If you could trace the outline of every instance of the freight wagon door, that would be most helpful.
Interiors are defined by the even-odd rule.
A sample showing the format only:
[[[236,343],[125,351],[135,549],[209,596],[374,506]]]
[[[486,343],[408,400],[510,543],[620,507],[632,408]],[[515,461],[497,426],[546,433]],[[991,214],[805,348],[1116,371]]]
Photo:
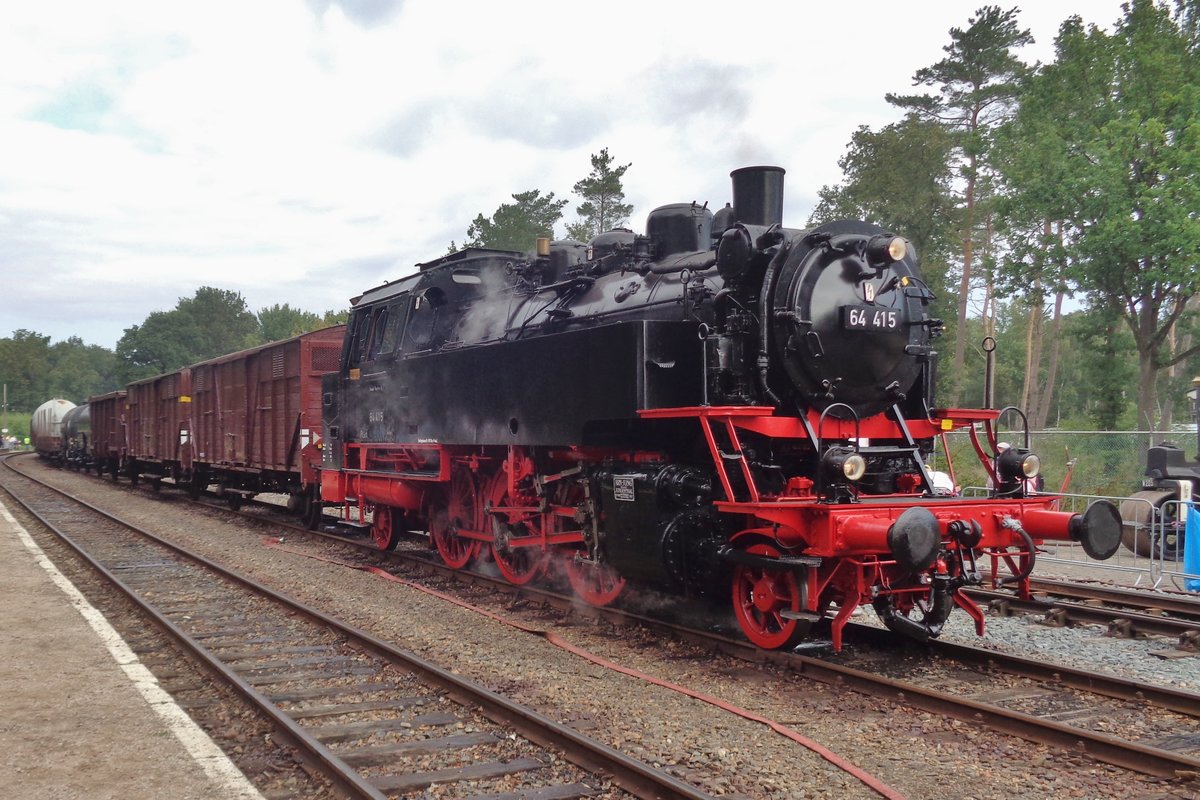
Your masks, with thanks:
[[[216,409],[218,407],[215,376],[217,368],[212,365],[203,365],[192,368],[192,439],[197,459],[203,462],[216,462],[219,458],[219,440],[216,435],[217,429]]]
[[[258,455],[263,466],[275,470],[288,470],[294,467],[300,397],[299,376],[300,341],[294,340],[276,346],[263,353],[258,363],[255,438]]]
[[[247,359],[236,358],[221,365],[221,409],[223,446],[222,459],[225,463],[233,465],[243,465],[247,464],[248,434],[248,410]]]

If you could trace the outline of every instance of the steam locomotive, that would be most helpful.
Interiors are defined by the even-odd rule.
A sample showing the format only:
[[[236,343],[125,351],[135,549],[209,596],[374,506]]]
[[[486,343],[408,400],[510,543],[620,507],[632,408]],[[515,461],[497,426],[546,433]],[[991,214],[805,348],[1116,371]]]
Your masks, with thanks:
[[[1056,498],[1027,491],[1041,464],[1028,447],[996,448],[998,410],[940,408],[933,402],[940,320],[931,317],[932,294],[920,278],[908,241],[865,221],[839,221],[803,230],[782,225],[784,169],[766,166],[733,171],[733,203],[715,213],[696,202],[667,205],[650,212],[644,236],[623,229],[603,233],[589,242],[539,240],[533,253],[470,248],[421,265],[415,274],[371,289],[354,300],[337,371],[323,377],[320,494],[309,506],[337,506],[346,521],[368,527],[380,547],[393,548],[403,529],[429,530],[431,544],[453,568],[489,559],[507,580],[521,585],[548,573],[563,574],[583,601],[604,606],[639,585],[699,597],[728,597],[744,635],[763,648],[794,647],[833,607],[832,644],[840,649],[844,627],[855,608],[870,603],[889,629],[921,639],[938,635],[955,605],[970,615],[982,635],[984,614],[960,589],[981,582],[981,562],[989,561],[991,580],[1027,596],[1037,546],[1045,539],[1078,541],[1092,558],[1108,559],[1121,544],[1121,519],[1112,503],[1096,502],[1083,515],[1057,511]],[[945,489],[926,465],[940,434],[966,426],[993,487],[987,497],[965,498]]]

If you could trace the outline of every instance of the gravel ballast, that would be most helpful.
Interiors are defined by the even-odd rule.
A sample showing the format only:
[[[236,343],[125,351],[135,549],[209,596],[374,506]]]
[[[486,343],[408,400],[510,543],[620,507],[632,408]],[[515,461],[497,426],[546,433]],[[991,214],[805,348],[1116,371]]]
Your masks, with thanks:
[[[162,495],[39,466],[31,468],[80,498],[163,535],[481,683],[553,717],[570,720],[588,735],[663,767],[719,796],[755,798],[854,798],[879,796],[857,779],[762,724],[586,661],[543,640],[409,587],[291,551],[338,558],[340,546],[188,505],[181,494],[164,489]],[[996,799],[1018,797],[1124,798],[1197,797],[1193,787],[1148,778],[938,716],[657,638],[646,630],[573,620],[536,608],[510,605],[506,596],[460,587],[451,589],[475,603],[535,627],[552,628],[557,635],[617,664],[704,692],[795,729],[912,798]],[[1196,691],[1200,666],[1195,659],[1164,660],[1150,655],[1152,649],[1172,647],[1170,640],[1120,640],[1102,636],[1099,629],[1048,628],[1027,617],[988,617],[985,644],[1076,666],[1101,666],[1116,674]],[[942,637],[980,644],[966,615],[955,613]],[[283,535],[287,548],[274,547],[263,539]]]

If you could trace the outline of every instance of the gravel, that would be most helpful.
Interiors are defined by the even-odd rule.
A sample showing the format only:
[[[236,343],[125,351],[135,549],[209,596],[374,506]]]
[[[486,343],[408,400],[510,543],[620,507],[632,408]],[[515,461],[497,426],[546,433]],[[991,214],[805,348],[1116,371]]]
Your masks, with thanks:
[[[199,512],[167,490],[161,496],[59,471],[52,478],[85,500],[113,510],[129,522],[145,525],[388,640],[442,664],[555,718],[571,720],[580,730],[630,754],[667,767],[717,796],[744,798],[858,798],[879,796],[858,780],[762,724],[591,663],[467,609],[374,576],[265,545],[264,537],[280,530],[235,520],[220,512]],[[1194,787],[1148,778],[934,715],[659,639],[645,630],[572,620],[512,602],[505,596],[454,588],[483,607],[534,627],[549,628],[570,642],[617,663],[704,692],[781,723],[832,750],[911,798],[988,800],[1017,797],[1128,798],[1198,797]],[[1118,674],[1195,689],[1196,660],[1163,661],[1147,653],[1170,647],[1171,641],[1129,641],[1102,637],[1098,630],[1049,628],[1025,618],[988,617],[988,644],[1078,665],[1102,663]],[[337,558],[339,547],[286,532],[288,549]],[[943,637],[978,642],[965,615],[956,612]]]

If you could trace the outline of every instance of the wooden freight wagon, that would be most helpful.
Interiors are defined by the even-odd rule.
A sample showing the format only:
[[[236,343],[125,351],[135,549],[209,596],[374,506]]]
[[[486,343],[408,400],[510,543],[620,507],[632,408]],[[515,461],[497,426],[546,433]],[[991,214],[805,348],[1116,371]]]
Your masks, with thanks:
[[[157,487],[162,477],[172,477],[177,483],[191,481],[192,452],[190,424],[191,406],[190,369],[186,367],[178,371],[132,383],[127,386],[126,415],[128,454],[125,472],[135,484],[140,477],[150,477]]]
[[[128,448],[126,432],[126,390],[120,390],[89,398],[91,429],[91,458],[98,474],[108,473],[116,480],[128,456]]]
[[[194,490],[198,491],[214,483],[234,507],[244,498],[263,492],[286,493],[295,511],[311,499],[320,462],[321,404],[321,376],[337,369],[346,326],[335,326],[203,362],[191,367]]]

